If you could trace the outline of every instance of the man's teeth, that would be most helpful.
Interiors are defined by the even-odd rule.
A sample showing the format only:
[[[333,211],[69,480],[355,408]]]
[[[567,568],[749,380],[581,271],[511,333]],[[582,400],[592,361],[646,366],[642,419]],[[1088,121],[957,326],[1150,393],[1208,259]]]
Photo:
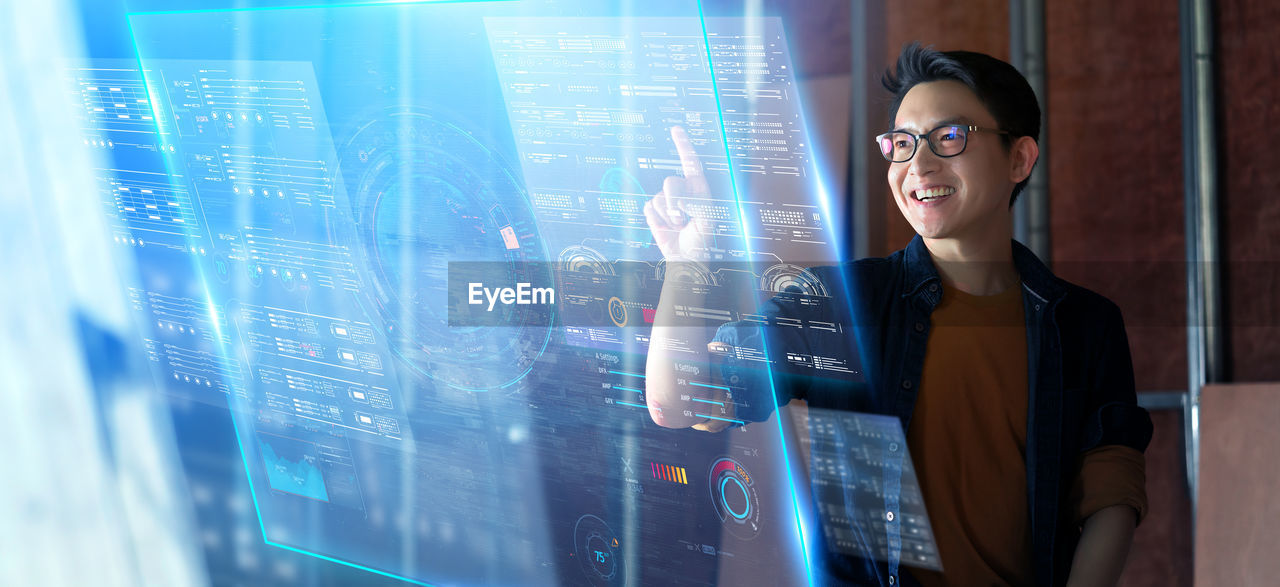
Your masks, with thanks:
[[[927,189],[914,191],[915,198],[920,201],[928,201],[949,195],[955,192],[955,189],[950,187],[936,187]]]

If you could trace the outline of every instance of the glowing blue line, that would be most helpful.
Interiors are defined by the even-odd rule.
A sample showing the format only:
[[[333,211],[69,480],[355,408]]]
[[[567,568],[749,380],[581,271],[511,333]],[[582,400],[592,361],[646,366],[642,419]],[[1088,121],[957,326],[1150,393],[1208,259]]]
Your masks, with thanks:
[[[731,188],[738,213],[748,260],[752,257],[748,227],[738,191],[724,120],[724,113],[717,84],[711,46],[706,26],[706,19],[702,1],[698,0],[697,4],[712,87],[712,93],[715,98],[722,142],[725,154]],[[797,531],[803,553],[805,569],[809,585],[815,585],[808,547],[806,543],[798,498],[796,493],[785,436],[781,422],[781,414],[777,416],[779,438],[783,451],[783,458],[797,524]],[[766,363],[766,373],[772,398],[777,397],[770,364]],[[762,338],[762,351],[768,356],[767,341]],[[713,419],[724,420],[720,418],[704,416]]]
[[[644,393],[643,390],[615,385],[611,388],[621,390],[634,392],[639,393]]]
[[[615,401],[615,403],[629,406],[648,409],[648,406],[645,405],[632,403],[623,401]]]
[[[725,403],[719,402],[703,399],[697,398],[693,398],[693,401],[696,401],[706,403],[719,405],[723,407],[725,406]]]
[[[811,140],[810,161],[810,168],[818,179],[818,204],[823,214],[825,226],[833,236],[832,241],[834,248],[836,266],[840,267],[845,261],[847,253],[851,252],[853,235],[838,233],[840,227],[831,213],[831,205],[826,170],[819,168],[818,147]],[[808,545],[803,538],[808,534],[800,512],[799,501],[793,492],[793,504],[795,504],[797,523],[799,528],[807,566],[810,555]],[[853,292],[849,284],[848,272],[842,270],[836,272],[843,292]],[[805,128],[806,134],[810,134],[810,124],[804,108],[800,107],[801,122]],[[848,316],[853,316],[854,299],[852,295],[846,295],[845,300]],[[849,339],[861,360],[860,345],[855,334],[850,334]],[[790,461],[787,462],[787,473],[791,474]],[[782,431],[782,424],[779,418],[779,430]],[[785,449],[786,442],[785,435],[782,441]],[[809,582],[813,583],[812,571]]]
[[[697,382],[689,382],[690,385],[709,388],[720,389],[726,391],[731,391],[730,387],[716,385],[708,384]]]
[[[240,429],[235,415],[236,411],[230,403],[234,401],[233,394],[229,394],[228,401],[229,413],[233,423],[233,430],[241,456],[255,510],[258,520],[264,543],[271,543],[267,536],[265,526],[262,520],[261,511],[256,495],[256,489],[254,488],[253,477],[250,471],[249,460],[240,437]]]
[[[695,416],[707,418],[715,420],[730,422],[746,425],[746,422],[740,420],[730,419],[701,414],[695,414]]]
[[[328,4],[270,6],[191,9],[160,11],[146,11],[129,13],[128,16],[139,15],[158,15],[208,13],[243,12],[281,10],[310,9],[342,8],[368,6],[391,5],[438,4],[472,3],[504,1],[516,1],[514,0],[370,0],[362,2],[347,2]]]
[[[391,573],[319,554],[294,547],[266,540],[266,544],[271,546],[336,563],[387,577],[411,583],[428,587],[432,587],[431,584]]]
[[[631,373],[627,372],[613,371],[612,370],[607,373],[622,375],[641,378],[645,378],[646,376],[641,374]]]
[[[156,139],[161,152],[161,159],[164,163],[165,171],[165,181],[171,190],[187,189],[185,183],[180,186],[176,184],[172,167],[172,153],[168,154],[163,153],[166,134],[162,126],[163,119],[158,111],[157,94],[153,93],[146,76],[146,71],[137,42],[131,18],[126,18],[143,91],[147,98],[155,127]],[[223,333],[217,315],[216,308],[205,277],[203,267],[196,261],[192,252],[191,264],[200,281],[201,290],[204,294],[211,326],[216,334],[215,340],[222,357],[226,355],[225,346],[219,341],[223,340]],[[182,235],[184,239],[184,255],[188,253],[187,248],[196,249],[191,243],[199,240],[189,227]],[[195,202],[193,195],[189,193],[190,203],[194,208]],[[226,377],[225,366],[220,376]],[[206,234],[209,229],[206,222],[205,230]],[[213,243],[209,242],[211,250]]]

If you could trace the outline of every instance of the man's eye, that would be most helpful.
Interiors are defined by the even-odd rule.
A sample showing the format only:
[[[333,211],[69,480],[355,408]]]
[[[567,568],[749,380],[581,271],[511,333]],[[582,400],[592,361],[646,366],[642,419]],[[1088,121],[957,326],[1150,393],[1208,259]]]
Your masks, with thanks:
[[[911,146],[910,140],[900,139],[894,142],[894,146],[898,149],[905,149]]]
[[[944,141],[953,141],[959,139],[958,133],[952,132],[942,133],[942,134],[939,140]]]

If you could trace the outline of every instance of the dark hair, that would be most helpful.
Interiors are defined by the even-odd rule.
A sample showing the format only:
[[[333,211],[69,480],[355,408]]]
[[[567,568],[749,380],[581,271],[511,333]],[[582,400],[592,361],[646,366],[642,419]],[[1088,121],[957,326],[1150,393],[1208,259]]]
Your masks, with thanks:
[[[894,121],[902,101],[911,88],[922,83],[947,80],[957,81],[969,87],[995,119],[1000,129],[1007,131],[1010,135],[1001,135],[1007,149],[1011,144],[1011,137],[1028,136],[1038,141],[1040,133],[1041,112],[1036,96],[1025,78],[1010,64],[985,54],[966,51],[952,51],[940,52],[912,41],[904,46],[897,60],[895,70],[886,70],[882,80],[883,85],[892,95],[889,111],[890,125]],[[1020,182],[1013,188],[1010,200],[1010,207],[1027,184],[1029,178]]]

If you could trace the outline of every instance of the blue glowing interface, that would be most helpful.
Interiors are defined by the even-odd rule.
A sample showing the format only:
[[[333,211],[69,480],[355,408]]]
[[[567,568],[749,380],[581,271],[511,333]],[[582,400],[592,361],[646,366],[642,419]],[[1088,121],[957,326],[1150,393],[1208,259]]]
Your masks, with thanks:
[[[129,291],[150,361],[169,394],[231,409],[265,541],[394,577],[429,584],[801,584],[813,581],[813,538],[832,520],[811,515],[812,501],[790,422],[776,416],[715,434],[657,427],[646,410],[644,367],[655,305],[664,279],[746,294],[744,307],[683,308],[687,315],[717,323],[758,320],[754,306],[777,295],[792,295],[815,307],[840,298],[806,267],[840,261],[799,103],[781,22],[773,18],[702,18],[696,2],[663,1],[622,16],[588,1],[454,3],[133,15],[130,19],[140,60],[86,64],[67,70],[68,89],[80,104],[85,144],[105,152],[112,165],[97,175],[115,244],[137,254],[141,285]],[[719,270],[668,269],[646,225],[642,206],[683,168],[670,132],[684,128],[704,167],[711,193],[688,205],[713,228]],[[447,286],[451,262],[495,263],[513,281],[550,279],[559,285],[550,321],[524,320],[500,327],[450,324],[450,309],[467,301]],[[856,377],[856,359],[790,353],[779,359],[818,376]],[[845,324],[797,320],[787,327],[846,337]],[[747,402],[753,390],[727,384],[728,402]],[[767,355],[740,348],[738,356],[770,369]],[[734,413],[722,403],[701,415]]]

